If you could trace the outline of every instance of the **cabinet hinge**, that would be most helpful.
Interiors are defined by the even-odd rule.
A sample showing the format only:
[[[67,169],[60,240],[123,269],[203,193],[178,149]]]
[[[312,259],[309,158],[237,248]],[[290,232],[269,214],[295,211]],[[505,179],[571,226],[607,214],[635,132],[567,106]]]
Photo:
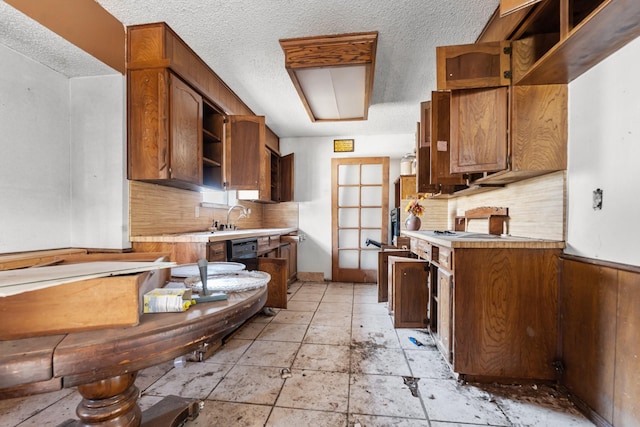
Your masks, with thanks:
[[[172,169],[170,166],[168,169],[168,172],[171,176],[172,170]]]
[[[503,48],[503,54],[510,55],[512,54],[512,48],[511,46],[507,46]]]
[[[504,78],[511,79],[512,77],[512,72],[511,70],[507,70],[503,72],[503,74]]]

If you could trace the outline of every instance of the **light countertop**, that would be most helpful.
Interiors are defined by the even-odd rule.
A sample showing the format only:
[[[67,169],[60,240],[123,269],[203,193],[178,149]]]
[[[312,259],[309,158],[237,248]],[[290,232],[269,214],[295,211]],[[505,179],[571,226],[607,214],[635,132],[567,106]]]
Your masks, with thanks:
[[[508,235],[494,235],[481,233],[457,231],[451,233],[455,234],[438,234],[431,230],[409,231],[405,230],[401,230],[401,235],[412,238],[415,238],[427,241],[433,244],[451,248],[513,248],[548,249],[557,248],[561,249],[565,247],[565,242],[561,241],[520,237]]]
[[[130,236],[131,242],[165,242],[169,243],[186,242],[186,243],[213,242],[244,238],[269,236],[278,235],[286,235],[297,231],[297,228],[262,228],[258,229],[254,229],[215,231],[199,231],[179,233],[174,233],[158,235],[138,236]]]

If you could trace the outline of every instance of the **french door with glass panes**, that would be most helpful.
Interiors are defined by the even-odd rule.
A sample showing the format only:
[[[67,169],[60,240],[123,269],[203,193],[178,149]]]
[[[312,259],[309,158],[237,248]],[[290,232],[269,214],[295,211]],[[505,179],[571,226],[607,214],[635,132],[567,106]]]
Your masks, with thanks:
[[[389,199],[388,181],[389,175],[389,157],[373,157],[369,158],[332,158],[332,280],[350,282],[377,282],[377,259],[379,248],[365,245],[367,239],[375,240],[384,243],[388,235]]]

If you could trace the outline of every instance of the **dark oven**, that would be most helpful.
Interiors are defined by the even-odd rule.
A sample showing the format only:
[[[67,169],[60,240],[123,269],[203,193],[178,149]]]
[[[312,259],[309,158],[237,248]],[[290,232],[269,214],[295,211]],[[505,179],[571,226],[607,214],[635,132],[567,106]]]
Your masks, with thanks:
[[[390,213],[391,237],[390,242],[394,242],[394,237],[400,236],[400,207],[396,207],[391,209]]]
[[[258,247],[257,238],[245,238],[243,239],[235,239],[227,241],[227,255],[228,261],[241,263],[245,265],[247,270],[258,270],[258,264],[257,249]]]

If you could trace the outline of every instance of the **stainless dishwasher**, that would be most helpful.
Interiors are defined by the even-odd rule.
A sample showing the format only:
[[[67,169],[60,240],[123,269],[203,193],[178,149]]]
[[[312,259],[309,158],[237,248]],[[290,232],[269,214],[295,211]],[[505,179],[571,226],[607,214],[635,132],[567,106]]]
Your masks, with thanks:
[[[258,258],[257,253],[258,245],[257,238],[232,239],[227,241],[227,257],[229,262],[238,262],[244,264],[247,270],[258,270]]]

